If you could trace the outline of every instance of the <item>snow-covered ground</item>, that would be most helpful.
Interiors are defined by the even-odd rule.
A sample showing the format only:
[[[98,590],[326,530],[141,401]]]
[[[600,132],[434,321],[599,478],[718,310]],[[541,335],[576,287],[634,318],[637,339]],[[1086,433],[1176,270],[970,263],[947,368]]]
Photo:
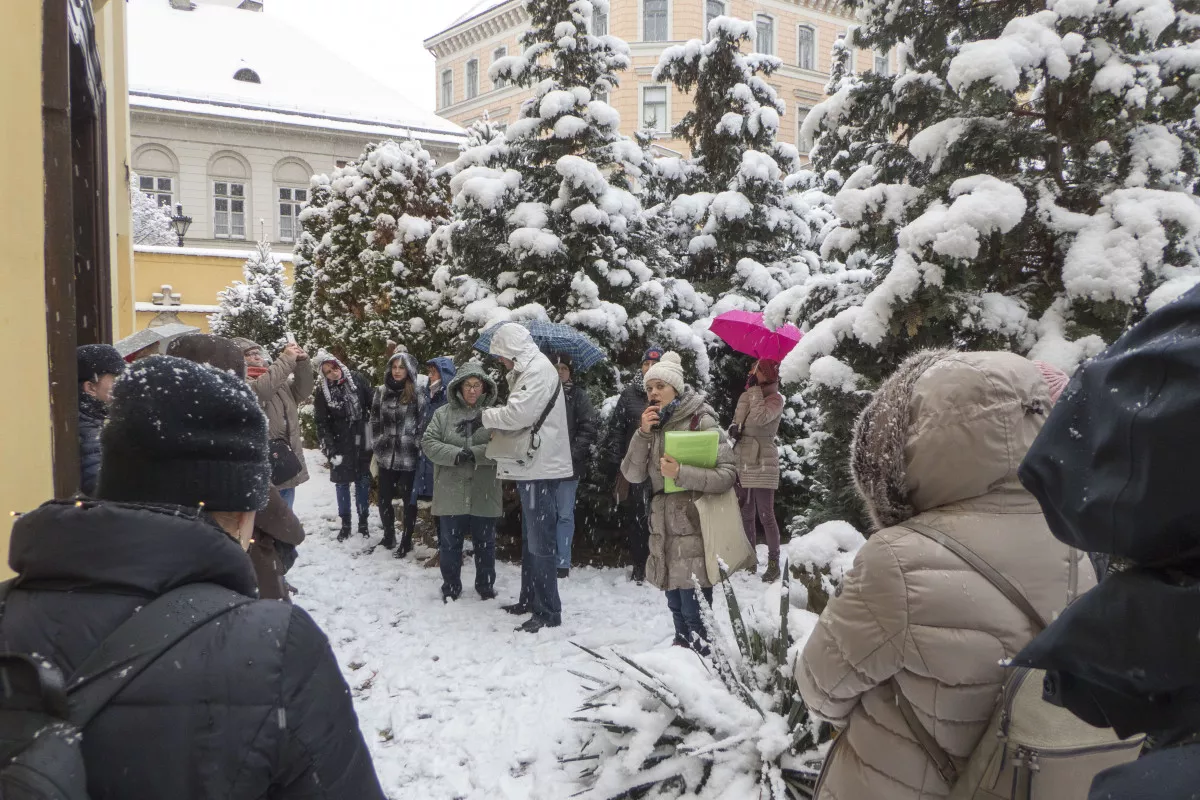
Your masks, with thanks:
[[[571,669],[598,674],[591,658],[570,643],[575,642],[593,648],[613,647],[628,655],[669,646],[673,626],[661,591],[629,582],[626,569],[575,568],[559,585],[563,606],[563,626],[534,635],[513,631],[521,619],[501,611],[500,604],[515,601],[519,586],[519,566],[502,562],[497,565],[497,600],[483,602],[473,590],[473,564],[464,564],[462,599],[445,605],[440,598],[440,571],[421,566],[430,550],[421,549],[402,561],[380,548],[366,555],[366,540],[356,534],[342,544],[335,541],[336,504],[333,487],[317,453],[307,453],[312,479],[297,490],[296,509],[309,534],[289,579],[300,591],[295,601],[309,611],[327,633],[352,691],[363,734],[374,756],[380,781],[391,799],[442,800],[496,798],[560,800],[576,792],[557,767],[561,740],[569,739],[569,717],[584,694]],[[377,510],[372,508],[371,544],[380,539]],[[738,587],[750,593],[758,580],[741,574]],[[725,613],[723,600],[717,598],[717,617]]]

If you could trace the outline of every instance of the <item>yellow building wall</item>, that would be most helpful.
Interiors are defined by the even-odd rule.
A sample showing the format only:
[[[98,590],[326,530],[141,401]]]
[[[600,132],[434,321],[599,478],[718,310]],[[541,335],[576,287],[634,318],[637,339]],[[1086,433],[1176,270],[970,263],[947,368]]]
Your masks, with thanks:
[[[31,510],[53,494],[49,386],[44,377],[48,372],[44,267],[44,188],[41,105],[42,3],[22,2],[8,5],[0,33],[0,97],[0,155],[5,166],[5,190],[0,199],[0,287],[0,340],[6,349],[20,353],[23,375],[20,391],[0,392],[0,527],[0,552],[7,553],[14,512]],[[0,576],[10,576],[6,557],[0,565]]]
[[[179,293],[181,306],[219,304],[218,294],[236,281],[242,280],[246,256],[242,253],[230,256],[192,255],[185,249],[172,253],[138,251],[134,252],[135,302],[151,303],[153,294],[160,292],[164,284],[171,286],[173,293]],[[203,332],[209,332],[207,312],[177,311],[180,322],[200,327]],[[168,309],[164,308],[152,311],[140,310],[136,313],[135,330],[147,328],[158,311]],[[292,264],[284,260],[285,280],[289,285],[292,280]]]

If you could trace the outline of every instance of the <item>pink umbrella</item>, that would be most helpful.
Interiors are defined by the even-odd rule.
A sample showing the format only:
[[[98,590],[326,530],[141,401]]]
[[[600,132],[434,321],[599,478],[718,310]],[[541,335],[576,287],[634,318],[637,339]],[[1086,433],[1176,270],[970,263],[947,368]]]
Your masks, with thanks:
[[[793,349],[803,336],[802,332],[790,323],[773,330],[766,326],[762,313],[735,310],[722,313],[710,325],[710,330],[735,350],[759,359],[781,361]]]

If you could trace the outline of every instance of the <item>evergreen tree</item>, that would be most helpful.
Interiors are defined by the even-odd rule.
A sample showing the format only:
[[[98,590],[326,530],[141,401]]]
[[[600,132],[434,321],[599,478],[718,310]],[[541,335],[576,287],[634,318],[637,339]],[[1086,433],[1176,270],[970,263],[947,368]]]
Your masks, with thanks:
[[[292,291],[286,286],[283,266],[274,256],[269,242],[264,239],[260,241],[243,266],[244,281],[237,281],[219,294],[219,311],[208,317],[211,330],[215,334],[231,338],[242,337],[258,343],[267,352],[276,352],[286,344],[287,326],[292,305]]]
[[[494,136],[467,150],[449,167],[455,219],[435,235],[431,248],[443,264],[436,279],[443,292],[443,328],[458,331],[460,347],[467,347],[479,329],[501,319],[539,317],[568,323],[593,335],[619,363],[632,363],[658,320],[660,285],[642,247],[647,245],[643,208],[631,189],[641,173],[641,149],[619,131],[619,114],[602,99],[617,86],[617,72],[630,66],[627,44],[611,35],[597,36],[588,32],[594,10],[607,11],[607,0],[527,0],[531,26],[522,38],[524,53],[497,61],[490,76],[532,88],[534,93],[502,137]]]
[[[173,228],[171,210],[168,206],[161,206],[148,194],[140,191],[138,176],[131,174],[131,185],[132,238],[135,245],[170,246],[177,244],[178,238]]]
[[[1200,91],[1192,10],[1170,4],[1073,3],[959,4],[901,1],[888,7],[856,0],[862,27],[854,32],[854,44],[899,54],[900,74],[847,76],[832,97],[814,109],[807,126],[821,134],[814,154],[819,168],[845,177],[834,203],[842,224],[826,239],[826,254],[845,265],[818,273],[822,285],[797,287],[777,297],[771,310],[775,319],[794,318],[811,328],[783,370],[792,379],[810,378],[823,385],[827,468],[843,472],[854,410],[862,406],[862,391],[872,389],[908,355],[925,347],[1016,350],[1069,370],[1119,335],[1129,324],[1176,296],[1200,277],[1200,208],[1194,195],[1198,161],[1194,112]],[[844,474],[827,474],[830,504],[814,513],[856,520]]]
[[[386,142],[368,145],[358,160],[335,171],[328,180],[326,202],[323,180],[318,179],[310,206],[300,217],[305,231],[300,247],[305,250],[306,272],[312,283],[305,312],[309,344],[337,355],[350,367],[379,374],[389,338],[398,341],[411,352],[433,356],[443,352],[446,343],[438,336],[437,319],[429,311],[433,287],[432,266],[425,249],[434,227],[445,222],[449,211],[442,182],[434,177],[435,161],[416,141]]]
[[[332,196],[327,175],[317,175],[312,179],[309,192],[309,200],[298,216],[297,221],[300,228],[293,252],[293,297],[290,326],[298,341],[307,351],[314,352],[318,349],[313,337],[310,315],[313,281],[313,262],[317,247],[329,230],[328,206]]]

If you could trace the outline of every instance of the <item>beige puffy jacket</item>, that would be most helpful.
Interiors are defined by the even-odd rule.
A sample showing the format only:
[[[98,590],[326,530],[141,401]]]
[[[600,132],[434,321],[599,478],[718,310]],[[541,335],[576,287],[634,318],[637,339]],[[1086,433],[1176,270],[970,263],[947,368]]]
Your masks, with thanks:
[[[753,386],[744,391],[739,399],[734,416],[734,422],[741,429],[734,451],[740,485],[744,488],[778,489],[780,481],[779,452],[775,440],[780,425],[784,402],[777,383],[764,386]]]
[[[680,403],[661,429],[645,435],[639,428],[633,436],[621,467],[622,474],[632,486],[650,479],[653,491],[650,509],[649,557],[646,564],[646,579],[661,590],[694,589],[693,574],[704,588],[712,585],[708,582],[704,547],[695,500],[704,493],[722,493],[732,489],[736,476],[732,452],[727,437],[720,431],[716,413],[705,403],[705,396],[688,388],[680,399]],[[666,431],[718,430],[719,446],[716,466],[712,469],[681,465],[677,485],[690,491],[663,494],[664,478],[659,465],[664,452]]]
[[[995,707],[1005,674],[1000,662],[1015,655],[1035,634],[1030,622],[1001,592],[947,548],[901,526],[910,518],[941,531],[967,545],[1018,587],[1047,620],[1095,583],[1084,556],[1052,538],[1035,500],[1017,482],[1016,468],[1042,426],[1051,404],[1047,386],[1033,362],[1011,353],[954,353],[939,351],[918,354],[904,363],[880,389],[856,425],[851,466],[860,492],[879,529],[860,550],[840,592],[827,606],[795,668],[801,694],[813,712],[843,728],[830,753],[818,794],[819,800],[920,800],[945,797],[949,790],[910,732],[895,702],[894,686],[910,701],[923,725],[952,757],[967,757],[975,748]]]

